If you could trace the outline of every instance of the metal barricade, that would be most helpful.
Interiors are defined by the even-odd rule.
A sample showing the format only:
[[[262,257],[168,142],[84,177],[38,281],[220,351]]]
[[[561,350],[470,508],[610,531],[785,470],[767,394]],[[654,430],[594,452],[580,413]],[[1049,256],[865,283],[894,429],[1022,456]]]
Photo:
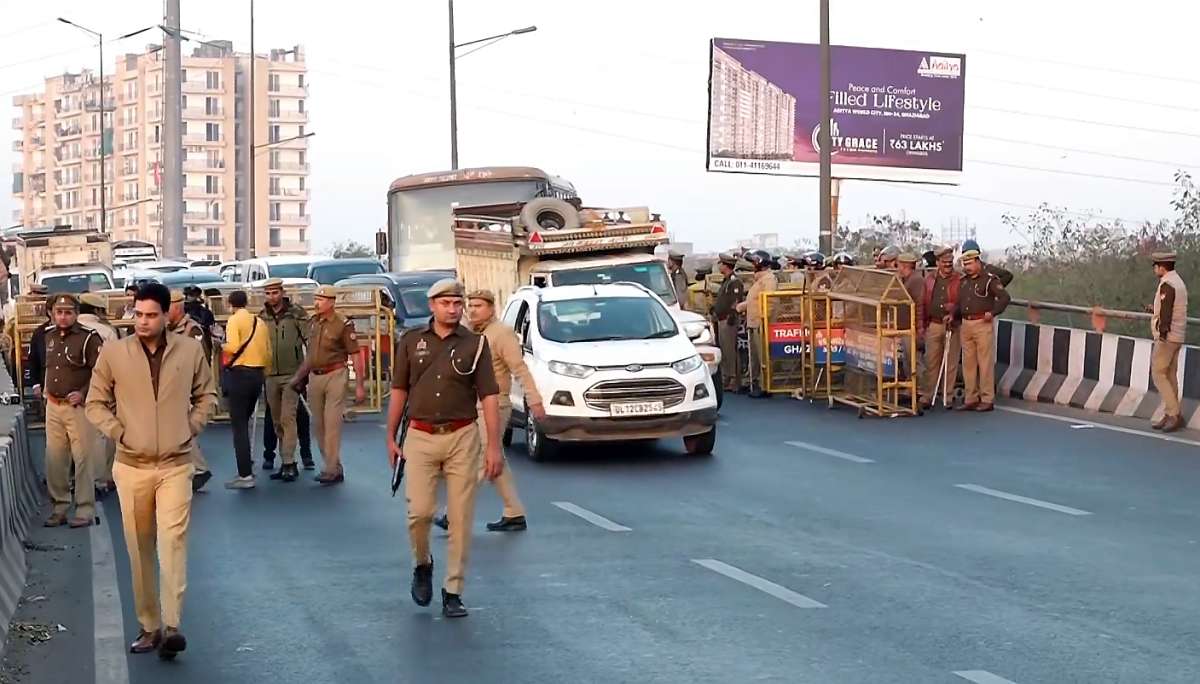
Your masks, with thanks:
[[[918,414],[916,346],[916,319],[914,302],[894,272],[867,268],[845,267],[833,281],[828,296],[831,304],[841,303],[844,334],[844,364],[842,370],[842,388],[831,395],[834,401],[858,408],[860,417],[867,414],[892,417]]]

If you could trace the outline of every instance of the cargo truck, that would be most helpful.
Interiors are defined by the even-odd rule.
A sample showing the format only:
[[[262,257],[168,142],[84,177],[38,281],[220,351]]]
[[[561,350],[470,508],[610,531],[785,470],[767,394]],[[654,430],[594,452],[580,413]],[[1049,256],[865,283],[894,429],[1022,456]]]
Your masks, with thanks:
[[[114,285],[112,272],[113,249],[108,235],[100,231],[73,228],[67,224],[53,227],[21,230],[14,236],[15,260],[21,276],[21,290],[27,292],[27,283],[38,283],[46,286],[50,292],[67,292],[78,293],[112,289]]]

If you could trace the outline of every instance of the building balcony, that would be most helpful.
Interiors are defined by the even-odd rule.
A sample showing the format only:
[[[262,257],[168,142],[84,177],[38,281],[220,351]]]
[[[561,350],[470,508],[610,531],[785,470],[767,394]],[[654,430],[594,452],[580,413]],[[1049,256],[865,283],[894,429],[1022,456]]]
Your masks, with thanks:
[[[311,224],[311,215],[285,214],[281,214],[278,219],[273,219],[268,222],[272,225],[306,227]]]
[[[100,112],[102,108],[99,99],[93,99],[88,101],[84,105],[85,111],[92,112]],[[103,111],[113,111],[116,106],[116,99],[108,98],[104,100],[103,107]]]
[[[308,254],[310,247],[307,241],[291,240],[281,240],[278,245],[272,246],[269,248],[272,255],[289,254]]]
[[[12,119],[12,129],[17,130],[23,130],[23,119],[19,117]]]
[[[282,188],[275,191],[268,191],[268,195],[270,199],[279,199],[305,201],[309,199],[307,189],[302,190],[295,188]]]
[[[308,147],[308,138],[295,137],[295,135],[286,135],[281,137],[279,142],[272,141],[267,144],[271,144],[271,149],[286,150],[306,150]]]
[[[305,163],[285,162],[281,162],[270,168],[270,171],[277,172],[294,172],[307,174],[309,171],[309,164]]]
[[[131,203],[139,201],[139,197],[137,193],[123,193],[119,196],[123,204],[124,203]]]
[[[205,188],[185,187],[183,191],[183,196],[188,199],[225,199],[225,191],[221,189],[215,192],[210,192]]]
[[[136,177],[140,174],[136,166],[132,166],[130,167],[125,167],[121,169],[120,176],[123,179],[131,177]]]
[[[197,93],[222,94],[226,91],[223,84],[214,88],[210,88],[206,83],[194,82],[186,82],[181,85],[181,92],[186,93]]]
[[[224,245],[223,241],[217,241],[217,245],[212,243],[205,237],[200,238],[190,238],[186,239],[184,245],[188,248],[210,248],[214,250],[218,250],[223,249]]]
[[[215,223],[217,224],[224,223],[224,217],[213,218],[208,212],[200,211],[189,211],[184,213],[184,219],[192,223]]]
[[[224,119],[226,111],[223,107],[219,107],[213,110],[203,107],[187,107],[182,110],[183,117],[186,119]]]
[[[215,139],[211,139],[205,134],[189,134],[183,137],[184,145],[217,145],[222,144],[226,141],[224,134],[217,135]]]
[[[187,160],[183,162],[183,169],[186,171],[200,172],[217,171],[224,171],[226,168],[226,162],[223,160],[210,161],[205,158],[200,160]]]
[[[309,119],[308,112],[293,111],[281,111],[276,114],[267,116],[270,122],[282,122],[307,123]]]
[[[275,89],[267,91],[269,95],[287,96],[296,97],[306,97],[308,94],[308,86],[282,85]]]
[[[76,125],[75,126],[63,127],[56,127],[56,136],[59,141],[67,141],[81,137],[82,133],[82,128]]]
[[[147,123],[157,123],[163,121],[163,112],[160,108],[159,110],[154,110],[148,111],[146,115],[146,119]]]

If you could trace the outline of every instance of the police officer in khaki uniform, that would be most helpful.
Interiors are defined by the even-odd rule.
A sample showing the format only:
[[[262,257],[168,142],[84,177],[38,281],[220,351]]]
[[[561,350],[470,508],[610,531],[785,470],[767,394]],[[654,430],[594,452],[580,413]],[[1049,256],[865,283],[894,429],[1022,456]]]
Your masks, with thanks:
[[[994,409],[995,391],[994,375],[995,363],[995,336],[994,319],[1003,313],[1011,299],[999,277],[984,270],[979,251],[969,250],[962,254],[961,258],[965,275],[961,282],[959,294],[959,309],[962,320],[962,341],[965,394],[965,403],[956,410],[986,412]]]
[[[739,389],[742,372],[739,366],[739,357],[737,349],[737,336],[739,324],[739,314],[737,307],[745,298],[745,284],[734,274],[738,258],[726,252],[719,255],[719,269],[724,278],[714,302],[714,315],[717,320],[717,334],[722,356],[721,371],[725,391],[736,393]]]
[[[341,432],[344,419],[348,375],[347,358],[351,358],[355,369],[356,387],[355,400],[359,405],[365,401],[365,374],[354,325],[335,310],[337,288],[325,285],[318,288],[314,299],[316,314],[311,321],[307,338],[307,356],[292,381],[293,390],[300,392],[303,384],[308,383],[308,397],[318,444],[321,449],[324,463],[322,472],[313,478],[324,486],[344,482],[344,473],[340,457]]]
[[[415,566],[410,595],[419,606],[431,603],[433,562],[429,541],[430,526],[436,509],[436,491],[438,479],[445,476],[449,524],[448,565],[442,591],[444,617],[462,617],[468,615],[461,598],[468,555],[476,489],[479,479],[480,430],[476,428],[479,406],[482,410],[486,433],[484,476],[494,480],[505,470],[500,444],[501,429],[499,391],[487,338],[462,327],[464,287],[454,279],[442,279],[427,292],[432,313],[430,325],[410,330],[399,339],[394,357],[393,382],[388,411],[387,443],[392,464],[402,457],[406,462],[405,491],[408,504],[408,526]],[[408,415],[408,426],[402,447],[395,442],[403,416]]]
[[[765,353],[763,332],[764,320],[760,295],[765,292],[772,292],[778,290],[778,281],[771,267],[772,260],[767,252],[759,251],[751,254],[751,262],[754,268],[754,281],[748,291],[746,300],[737,305],[737,311],[746,313],[749,336],[750,396],[754,398],[770,397],[763,387],[764,353]]]
[[[172,290],[167,319],[167,331],[199,341],[205,352],[206,360],[211,361],[212,356],[211,341],[200,324],[185,313],[185,296],[182,291]],[[195,440],[192,457],[194,468],[192,487],[194,492],[201,492],[212,476],[210,468],[199,446],[199,442]]]
[[[1153,343],[1151,366],[1151,377],[1163,403],[1163,413],[1161,419],[1152,423],[1152,428],[1166,432],[1173,432],[1186,426],[1186,421],[1181,417],[1178,381],[1178,359],[1180,350],[1186,339],[1188,296],[1186,284],[1175,269],[1177,257],[1176,252],[1156,252],[1151,256],[1155,274],[1159,279],[1152,308],[1151,328]]]
[[[265,301],[260,317],[269,330],[272,353],[265,383],[269,415],[279,442],[282,464],[279,471],[270,475],[270,479],[286,482],[295,481],[299,476],[295,455],[298,439],[299,392],[292,386],[291,381],[304,357],[309,321],[306,311],[283,296],[283,280],[274,277],[264,284]],[[269,468],[264,459],[264,470]]]
[[[679,303],[680,309],[686,311],[690,310],[690,305],[688,299],[688,293],[689,281],[683,266],[684,262],[684,254],[670,250],[668,257],[668,270],[676,297]]]
[[[51,301],[54,329],[45,336],[47,366],[43,393],[46,403],[46,479],[54,511],[44,524],[49,528],[69,524],[71,528],[90,527],[95,513],[95,482],[92,474],[96,445],[95,435],[84,413],[84,404],[92,373],[102,342],[99,334],[77,323],[78,299],[73,294],[55,294]],[[73,462],[74,470],[75,515],[67,519],[71,505],[70,473]]]
[[[524,361],[521,343],[513,329],[495,317],[495,294],[489,290],[475,290],[467,296],[468,317],[471,329],[486,338],[490,350],[494,373],[499,389],[498,399],[501,433],[510,425],[512,407],[510,395],[512,380],[515,375],[523,388],[526,403],[535,419],[544,420],[546,416],[542,398],[537,389],[535,380]],[[488,531],[522,531],[528,528],[524,508],[518,496],[514,479],[506,459],[504,469],[493,482],[503,502],[502,516],[498,521],[486,523]],[[487,431],[482,417],[477,421],[484,449],[487,444]],[[434,522],[443,529],[448,529],[448,517],[443,513]],[[483,480],[482,460],[479,479]]]
[[[945,395],[953,396],[953,385],[957,382],[958,368],[961,351],[960,327],[957,318],[961,276],[954,268],[953,248],[944,246],[933,250],[937,263],[937,271],[926,276],[922,294],[922,312],[925,348],[924,360],[925,374],[921,389],[923,407],[931,406],[936,399],[935,391],[943,381],[939,379],[944,369]],[[947,363],[942,367],[943,359]]]

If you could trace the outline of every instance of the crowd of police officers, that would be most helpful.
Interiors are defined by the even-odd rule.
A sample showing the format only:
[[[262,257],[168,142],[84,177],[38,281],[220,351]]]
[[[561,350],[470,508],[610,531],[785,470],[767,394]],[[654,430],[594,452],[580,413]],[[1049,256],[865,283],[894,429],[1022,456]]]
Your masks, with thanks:
[[[944,246],[933,248],[919,256],[890,245],[874,251],[872,268],[895,273],[913,301],[916,311],[918,349],[922,351],[919,400],[923,407],[931,406],[940,387],[956,381],[961,356],[965,394],[955,410],[985,412],[994,410],[995,392],[994,365],[995,329],[991,322],[1006,309],[1011,299],[1006,289],[1014,275],[997,265],[984,263],[978,243],[973,240],[964,241],[956,268],[954,247]],[[769,397],[763,385],[765,319],[759,294],[777,290],[784,273],[799,271],[825,275],[812,280],[820,289],[827,289],[842,268],[856,265],[855,257],[843,251],[828,257],[818,251],[774,256],[764,250],[752,250],[719,254],[716,264],[720,277],[713,277],[712,265],[697,270],[697,282],[689,286],[682,272],[683,254],[669,253],[672,281],[682,306],[706,315],[713,324],[722,353],[721,372],[725,392],[746,393],[753,398]]]

